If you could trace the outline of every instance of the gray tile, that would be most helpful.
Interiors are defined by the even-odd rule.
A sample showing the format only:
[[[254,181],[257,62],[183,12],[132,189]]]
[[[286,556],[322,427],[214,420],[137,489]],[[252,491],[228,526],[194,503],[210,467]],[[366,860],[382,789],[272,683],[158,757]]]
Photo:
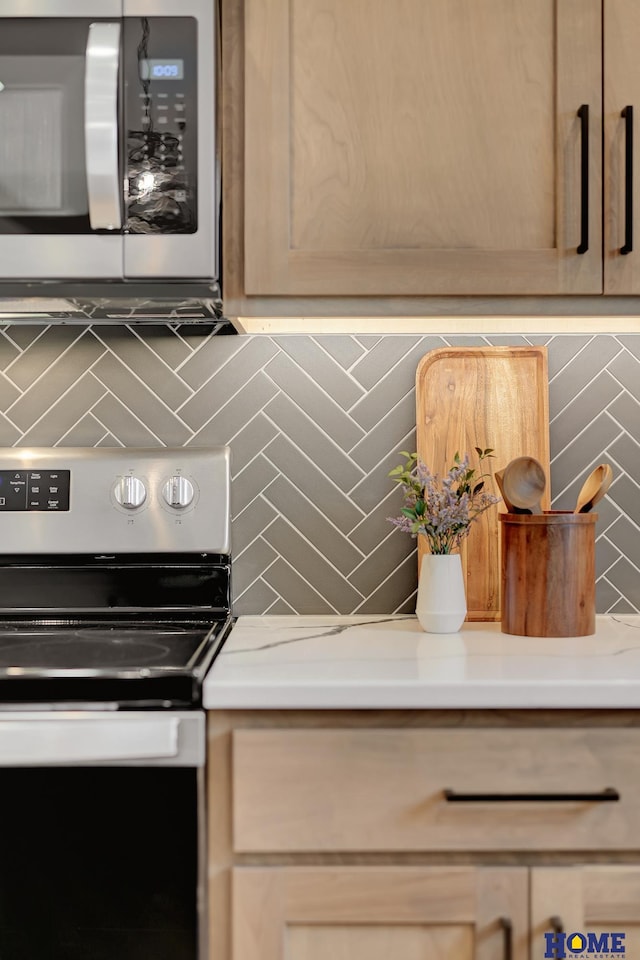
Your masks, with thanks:
[[[554,419],[559,412],[586,387],[620,349],[620,346],[613,337],[603,336],[597,336],[562,371],[561,375],[551,381],[549,387],[549,397],[550,419]]]
[[[383,377],[414,347],[419,344],[424,353],[441,345],[439,338],[433,337],[422,338],[417,336],[389,335],[382,338],[354,367],[352,371],[353,375],[362,386],[369,391]]]
[[[608,408],[608,412],[621,426],[625,430],[637,440],[640,440],[640,405],[629,393],[623,393],[611,403]]]
[[[552,462],[552,488],[555,497],[577,477],[589,468],[606,459],[604,454],[610,443],[614,442],[620,431],[618,427],[605,412],[594,419],[589,429],[579,438],[564,449]]]
[[[410,351],[393,369],[387,376],[383,377],[355,407],[350,411],[355,420],[368,430],[374,427],[389,411],[393,406],[409,393],[415,393],[416,370],[419,362],[425,352],[420,344]]]
[[[399,438],[406,436],[415,426],[416,417],[415,394],[409,393],[357,444],[349,452],[354,461],[366,471],[370,471],[395,449]]]
[[[7,368],[7,372],[12,381],[23,391],[27,388],[71,346],[83,333],[83,327],[68,325],[61,326],[49,326],[32,346],[28,346],[20,356]],[[84,338],[84,343],[93,338],[91,332],[86,332]]]
[[[620,343],[622,343],[625,348],[638,360],[640,360],[640,335],[636,334],[629,335],[618,335],[617,338]]]
[[[398,516],[403,505],[402,494],[400,488],[390,490],[388,496],[352,530],[349,533],[349,538],[366,556],[384,540],[392,529],[392,526],[387,518]]]
[[[640,607],[640,572],[625,558],[621,558],[607,574],[607,580],[620,592],[622,596],[636,608]]]
[[[279,348],[275,345],[270,337],[250,337],[212,337],[203,343],[193,356],[180,367],[180,375],[186,383],[195,390],[205,389],[210,397],[214,409],[230,397],[277,353]]]
[[[313,463],[346,493],[362,476],[362,472],[342,451],[338,446],[330,441],[315,425],[312,420],[300,411],[287,397],[279,394],[265,407],[265,412],[282,432],[309,457]]]
[[[124,444],[119,443],[117,439],[110,433],[109,433],[99,441],[96,445],[98,447],[104,447],[111,448],[124,446]]]
[[[92,407],[105,392],[104,388],[89,372],[83,376],[56,402],[49,409],[37,423],[24,434],[23,442],[38,446],[44,446],[51,443],[52,437],[55,443],[72,427],[78,422],[79,413]],[[102,437],[103,431],[97,439]]]
[[[511,334],[505,335],[488,335],[486,338],[490,345],[495,346],[528,346],[528,339],[523,334],[522,336]]]
[[[244,425],[260,412],[277,391],[273,383],[261,370],[246,384],[241,393],[217,410],[200,410],[199,414],[211,418],[195,433],[194,441],[200,445],[209,444],[226,443],[243,429]],[[264,439],[265,444],[270,438],[270,429]],[[263,443],[259,443],[254,453],[258,452]],[[264,422],[266,418],[262,417],[260,421]]]
[[[60,446],[81,447],[91,447],[96,446],[105,435],[106,431],[104,426],[98,422],[92,414],[89,413],[84,416],[65,434],[60,439]]]
[[[295,569],[280,557],[269,569],[263,577],[283,599],[288,603],[295,613],[300,615],[311,614],[327,614],[342,613],[343,611],[334,608],[315,590],[298,575]]]
[[[162,446],[160,440],[155,436],[112,394],[107,394],[94,406],[92,411],[97,420],[104,426],[119,443],[125,446]],[[105,444],[110,446],[114,444]]]
[[[548,372],[550,382],[566,366],[589,341],[591,339],[590,335],[559,335],[551,338],[548,342]]]
[[[253,583],[249,592],[234,602],[234,615],[262,615],[266,613],[278,599],[277,593],[264,581],[260,579]],[[235,609],[236,604],[242,605],[242,610]]]
[[[616,377],[625,388],[635,399],[640,401],[640,362],[633,356],[628,351],[624,351],[611,362],[608,368],[611,374]]]
[[[363,559],[363,554],[350,543],[344,532],[338,530],[314,505],[312,490],[308,491],[312,499],[305,498],[284,476],[279,476],[264,491],[264,497],[284,518],[312,544],[314,548],[345,576]],[[272,528],[268,535],[269,542],[273,542]]]
[[[113,327],[109,325],[95,330],[96,335],[115,356],[138,377],[174,411],[182,404],[192,395],[192,391],[153,350],[126,326]]]
[[[637,566],[640,567],[640,535],[636,527],[624,516],[620,516],[616,522],[607,530],[607,538],[613,545],[611,549],[611,555],[616,551],[617,557],[623,555]]]
[[[4,375],[0,374],[0,409],[5,410],[21,396],[21,391],[11,382],[7,379]]]
[[[253,583],[259,579],[270,565],[277,558],[277,554],[262,537],[258,537],[251,545],[250,549],[246,550],[241,557],[233,560],[232,575],[233,597],[240,597]]]
[[[266,540],[296,571],[322,595],[331,606],[340,611],[351,609],[362,600],[362,595],[348,583],[313,546],[305,540],[285,519],[279,517],[264,534]],[[285,593],[285,599],[291,603],[291,594]],[[267,576],[268,582],[272,582]]]
[[[457,348],[464,347],[482,347],[487,346],[487,338],[479,335],[477,336],[467,334],[463,335],[443,335],[443,345],[449,345]]]
[[[416,548],[416,541],[408,535],[396,530],[392,530],[388,537],[378,545],[349,577],[349,581],[365,596],[370,595],[380,582],[391,574]]]
[[[527,334],[526,337],[527,342],[533,345],[548,345],[551,341],[553,339],[552,336],[545,334],[531,335],[533,334]]]
[[[380,586],[375,589],[371,594],[354,612],[360,614],[415,613],[417,584],[417,557],[415,549]]]
[[[634,477],[640,482],[640,444],[633,439],[629,434],[625,434],[617,439],[614,443],[609,446],[608,453],[613,459],[625,472]]]
[[[286,396],[314,421],[316,425],[344,450],[348,450],[364,436],[364,430],[349,417],[337,403],[321,389],[293,362],[282,352],[265,366],[263,373],[273,380]]]
[[[608,531],[612,524],[616,522],[621,515],[620,510],[608,495],[598,503],[594,512],[597,513],[596,536]]]
[[[391,470],[403,460],[398,456],[397,452],[392,452],[367,476],[350,490],[350,498],[366,513],[370,513],[374,510],[387,498],[389,491],[395,487],[388,475]],[[412,432],[411,438],[406,438],[400,445],[404,450],[415,451],[415,436]]]
[[[606,370],[597,375],[589,387],[567,405],[556,417],[550,425],[550,446],[551,458],[555,457],[611,403],[621,393],[621,387]]]
[[[636,525],[640,526],[640,491],[637,484],[633,483],[629,477],[622,476],[614,481],[608,493],[608,497],[617,505],[624,514],[634,521]]]
[[[193,354],[193,350],[185,340],[177,334],[170,325],[136,325],[133,329],[133,333],[143,341],[157,356],[161,358],[174,370]],[[99,334],[99,327],[95,331]]]
[[[637,607],[635,607],[624,598],[618,601],[608,612],[613,615],[622,615],[635,614],[639,612]]]
[[[7,412],[20,429],[26,430],[81,376],[104,352],[104,348],[88,330],[67,350],[66,354],[51,366],[40,378],[37,383],[26,390]],[[34,356],[35,366],[40,366],[38,358]],[[49,357],[48,347],[46,352]]]
[[[296,364],[300,366],[336,403],[344,409],[348,409],[362,397],[364,393],[363,389],[330,357],[310,337],[300,336],[281,336],[276,338],[276,342]]]
[[[42,325],[24,323],[22,322],[17,322],[9,325],[5,328],[6,334],[19,348],[21,351],[25,349],[39,337],[49,328]]]
[[[6,366],[14,360],[20,353],[20,351],[13,341],[8,338],[3,330],[0,330],[0,369],[4,370]]]
[[[620,550],[610,542],[610,540],[604,537],[599,537],[596,542],[595,558],[596,562],[596,578],[600,577],[620,558]],[[612,536],[609,530],[607,537]],[[616,523],[612,529],[615,529]]]
[[[278,598],[272,606],[268,609],[267,613],[271,616],[280,615],[284,616],[295,614],[295,610],[281,598]]]
[[[9,447],[17,444],[21,436],[20,431],[0,412],[0,445],[3,446]]]
[[[357,341],[355,337],[347,335],[317,335],[313,337],[317,343],[325,350],[345,369],[349,369],[356,361],[362,357],[365,352],[365,348]]]
[[[181,446],[190,438],[191,434],[187,427],[175,415],[147,386],[139,382],[123,364],[114,355],[108,354],[92,367],[92,372],[122,403],[127,409],[132,411],[163,444]]]
[[[248,467],[234,478],[231,489],[232,501],[232,516],[237,516],[250,503],[278,476],[278,472],[261,453],[251,463]]]
[[[230,442],[232,452],[231,461],[232,477],[242,470],[271,439],[277,435],[277,429],[261,412],[251,420],[247,425],[237,432]]]
[[[330,480],[286,437],[280,434],[265,448],[265,454],[290,481],[304,494],[310,497],[323,514],[342,531],[349,532],[363,517],[363,512],[354,505],[346,494]]]
[[[599,579],[596,584],[596,612],[600,614],[608,613],[615,604],[620,601],[620,594],[606,579]]]
[[[356,335],[355,340],[368,350],[372,349],[382,338],[381,335]]]
[[[262,497],[258,497],[232,522],[232,553],[235,558],[239,558],[243,551],[247,549],[259,536],[263,534],[270,523],[275,520],[277,514],[273,509]]]

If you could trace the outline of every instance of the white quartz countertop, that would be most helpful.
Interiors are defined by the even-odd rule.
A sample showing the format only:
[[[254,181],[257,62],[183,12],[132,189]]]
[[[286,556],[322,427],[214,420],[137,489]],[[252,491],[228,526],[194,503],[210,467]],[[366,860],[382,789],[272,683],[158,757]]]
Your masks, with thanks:
[[[595,635],[578,638],[531,638],[502,634],[499,623],[466,623],[458,634],[441,635],[424,633],[414,616],[240,616],[204,682],[204,708],[212,709],[500,708],[640,708],[640,616],[598,616]]]

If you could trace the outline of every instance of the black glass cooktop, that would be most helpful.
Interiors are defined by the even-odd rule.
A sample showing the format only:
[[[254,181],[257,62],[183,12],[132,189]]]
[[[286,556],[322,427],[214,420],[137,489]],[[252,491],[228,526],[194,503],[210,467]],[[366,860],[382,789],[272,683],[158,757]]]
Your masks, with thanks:
[[[230,619],[179,619],[144,621],[133,619],[92,620],[58,618],[33,621],[15,620],[0,620],[0,704],[5,703],[113,703],[123,708],[200,706],[202,680],[224,640],[230,624]]]

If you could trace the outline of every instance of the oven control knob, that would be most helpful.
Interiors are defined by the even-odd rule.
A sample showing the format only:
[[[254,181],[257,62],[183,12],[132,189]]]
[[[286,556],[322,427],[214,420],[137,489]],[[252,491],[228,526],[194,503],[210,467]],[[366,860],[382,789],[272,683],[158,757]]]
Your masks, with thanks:
[[[117,483],[115,487],[114,494],[116,501],[125,508],[130,509],[134,509],[141,506],[144,502],[146,498],[146,489],[144,483],[138,478],[134,476],[128,475],[121,478]]]
[[[163,486],[162,494],[165,501],[169,506],[177,508],[186,507],[190,505],[193,500],[194,494],[193,484],[184,476],[174,475]]]

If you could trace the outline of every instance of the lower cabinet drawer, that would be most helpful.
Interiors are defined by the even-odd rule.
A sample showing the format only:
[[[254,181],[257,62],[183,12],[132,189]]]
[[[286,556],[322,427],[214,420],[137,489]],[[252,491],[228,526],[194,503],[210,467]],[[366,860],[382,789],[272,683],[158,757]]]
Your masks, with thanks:
[[[416,729],[236,730],[233,735],[233,833],[236,852],[528,850],[561,851],[607,849],[640,849],[640,729],[485,729],[468,730]]]

